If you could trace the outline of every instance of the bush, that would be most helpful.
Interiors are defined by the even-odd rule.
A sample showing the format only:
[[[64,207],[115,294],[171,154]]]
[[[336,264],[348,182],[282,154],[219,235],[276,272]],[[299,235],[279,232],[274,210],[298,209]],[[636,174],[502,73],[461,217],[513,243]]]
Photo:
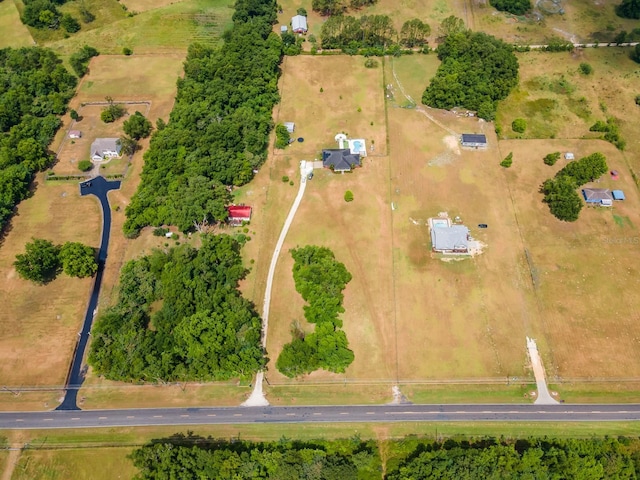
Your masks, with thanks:
[[[278,149],[284,149],[289,143],[290,139],[290,135],[286,127],[282,124],[278,124],[276,127],[276,138],[275,147]]]
[[[532,6],[530,0],[490,0],[490,4],[495,8],[500,11],[505,11],[510,13],[514,15],[523,15],[531,10]]]
[[[289,182],[289,177],[285,175],[286,176],[282,176],[282,182],[285,183]]]
[[[95,15],[87,9],[83,2],[82,4],[81,2],[80,9],[80,13],[82,21],[86,24],[89,23],[93,22],[95,19]]]
[[[305,8],[301,7],[297,9],[297,15],[307,16],[307,12]]]
[[[604,133],[602,138],[609,142],[613,144],[620,150],[624,150],[626,144],[625,140],[621,138],[618,127],[617,122],[613,117],[609,117],[606,122],[600,120],[596,121],[596,123],[590,127],[590,131],[595,132],[600,132]]]
[[[640,106],[640,94],[638,95],[636,95],[635,100],[635,104],[639,106]]]
[[[365,68],[376,68],[378,65],[378,61],[372,58],[367,58],[364,63]]]
[[[125,115],[126,111],[125,107],[120,104],[114,103],[110,96],[106,98],[109,104],[101,113],[101,120],[106,123],[111,123]]]
[[[61,19],[60,23],[65,30],[69,33],[75,33],[77,32],[82,28],[79,22],[69,14],[64,14]]]
[[[552,166],[559,160],[561,156],[561,152],[555,152],[549,154],[545,156],[543,162],[547,165]]]
[[[587,63],[581,63],[579,66],[579,71],[584,75],[590,75],[593,71],[593,69],[591,65]]]
[[[70,118],[75,121],[79,121],[80,117],[77,111],[73,109],[71,109],[69,113],[70,113]]]
[[[89,160],[81,160],[78,164],[78,169],[83,172],[87,172],[93,168],[93,163]]]
[[[525,119],[520,118],[516,118],[512,123],[512,130],[517,133],[524,133],[527,127],[527,123]]]
[[[169,229],[167,228],[162,227],[158,227],[153,230],[153,236],[160,237],[164,237],[169,231]]]
[[[513,158],[513,154],[511,151],[500,164],[501,166],[505,168],[509,168],[512,164]]]
[[[352,191],[348,190],[347,190],[344,195],[344,198],[345,202],[352,202],[354,199],[354,195]]]
[[[88,64],[91,58],[99,55],[99,52],[94,48],[87,45],[84,45],[79,51],[72,54],[69,61],[71,66],[75,72],[79,77],[83,77],[87,73],[88,69]]]
[[[122,51],[123,55],[129,56],[133,54],[133,50],[127,47],[124,47]]]

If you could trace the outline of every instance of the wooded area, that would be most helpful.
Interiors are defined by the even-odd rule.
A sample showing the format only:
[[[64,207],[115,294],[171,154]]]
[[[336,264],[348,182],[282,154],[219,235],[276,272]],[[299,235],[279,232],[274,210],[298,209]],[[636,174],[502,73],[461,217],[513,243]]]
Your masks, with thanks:
[[[77,79],[66,70],[61,61],[51,50],[31,47],[18,49],[0,49],[0,231],[4,229],[17,204],[27,197],[32,179],[35,173],[50,166],[55,161],[55,155],[49,151],[48,147],[61,124],[60,116],[66,112],[68,102],[74,94]]]
[[[305,333],[296,323],[292,328],[293,341],[285,345],[276,363],[277,370],[289,377],[295,377],[322,368],[333,372],[342,373],[354,361],[354,354],[348,347],[347,335],[341,330],[342,322],[337,316],[345,311],[342,305],[344,289],[352,277],[343,264],[336,261],[332,251],[325,247],[307,246],[290,251],[294,260],[293,274],[296,290],[309,305],[304,307],[305,317],[308,322],[316,325],[314,333]]]
[[[186,244],[164,251],[156,250],[150,255],[128,262],[121,271],[118,303],[100,316],[93,329],[89,361],[97,374],[113,380],[158,382],[196,380],[205,381],[226,380],[232,378],[249,378],[266,364],[261,344],[261,321],[252,304],[242,297],[237,287],[247,271],[243,266],[240,254],[241,244],[228,235],[203,235],[201,249],[196,249]]]
[[[167,126],[154,132],[147,152],[139,188],[126,210],[127,220],[124,226],[126,236],[136,236],[144,226],[176,225],[183,231],[197,229],[199,225],[227,220],[225,205],[231,201],[226,186],[241,185],[252,179],[254,170],[260,167],[266,158],[269,132],[273,125],[271,116],[273,107],[279,100],[277,82],[282,51],[280,37],[271,31],[276,17],[276,3],[270,0],[236,0],[233,27],[223,35],[224,44],[217,49],[195,44],[189,48],[184,78],[179,80],[176,101]]]
[[[279,442],[255,443],[239,440],[232,442],[188,435],[177,434],[170,438],[149,444],[135,451],[130,457],[140,472],[138,477],[142,480],[164,478],[266,479],[294,479],[347,480],[351,479],[426,480],[533,479],[540,480],[563,479],[587,479],[591,480],[618,479],[636,479],[640,471],[640,441],[636,438],[604,438],[572,439],[542,438],[510,439],[483,438],[479,439],[450,439],[440,442],[412,437],[394,440],[363,441],[357,436],[346,440],[300,442],[282,438]]]
[[[422,103],[435,108],[450,109],[458,106],[477,112],[478,117],[488,120],[494,120],[498,101],[506,98],[518,82],[518,62],[513,52],[513,47],[496,38],[481,32],[464,31],[447,35],[444,41],[437,49],[438,56],[442,62],[422,97]]]

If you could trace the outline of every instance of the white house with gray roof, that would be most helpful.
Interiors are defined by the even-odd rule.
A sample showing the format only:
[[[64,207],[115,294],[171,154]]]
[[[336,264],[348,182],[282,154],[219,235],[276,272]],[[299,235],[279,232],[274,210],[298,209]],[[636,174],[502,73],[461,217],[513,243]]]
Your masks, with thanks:
[[[121,154],[121,146],[119,138],[97,138],[91,145],[90,155],[92,160],[99,161],[115,157],[119,157]]]

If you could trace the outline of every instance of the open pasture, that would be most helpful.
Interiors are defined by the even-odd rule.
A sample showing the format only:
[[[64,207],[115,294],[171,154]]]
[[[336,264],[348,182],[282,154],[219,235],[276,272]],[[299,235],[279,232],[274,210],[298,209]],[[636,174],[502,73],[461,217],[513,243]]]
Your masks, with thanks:
[[[640,66],[629,58],[629,48],[600,48],[554,53],[532,52],[517,55],[520,65],[520,86],[499,106],[496,123],[501,130],[501,138],[594,138],[601,134],[589,132],[589,128],[597,120],[604,120],[609,117],[615,118],[619,124],[622,136],[627,142],[627,151],[634,152],[640,147],[640,127],[635,120],[638,108],[634,101],[640,79]],[[523,136],[512,131],[511,122],[516,118],[526,118],[528,126]],[[593,73],[585,76],[578,71],[580,63],[587,63],[593,67]],[[632,160],[635,168],[639,166],[636,160]]]
[[[500,142],[502,153],[513,151],[514,157],[513,165],[506,174],[520,232],[529,253],[529,264],[541,321],[539,327],[540,340],[546,339],[546,348],[541,349],[547,366],[547,375],[552,379],[640,379],[640,330],[638,319],[640,276],[635,265],[640,245],[638,204],[640,197],[623,155],[608,143],[598,140],[531,140]],[[619,171],[619,179],[614,181],[608,173],[597,182],[589,183],[586,187],[622,189],[626,196],[626,201],[615,202],[613,207],[584,207],[576,223],[561,222],[550,214],[538,190],[541,183],[555,174],[567,161],[561,159],[553,168],[544,164],[541,157],[553,151],[573,151],[577,159],[597,151],[606,155],[609,168]]]
[[[0,30],[3,34],[0,40],[0,48],[11,47],[16,47],[31,46],[34,42],[28,29],[20,20],[20,15],[15,3],[11,1],[0,2]]]

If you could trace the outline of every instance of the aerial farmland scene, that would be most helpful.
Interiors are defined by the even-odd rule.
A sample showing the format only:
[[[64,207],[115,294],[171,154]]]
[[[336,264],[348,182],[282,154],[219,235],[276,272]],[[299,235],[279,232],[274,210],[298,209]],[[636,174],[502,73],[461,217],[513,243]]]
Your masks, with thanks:
[[[640,1],[627,0],[0,0],[0,479],[452,479],[634,479],[640,477],[640,265]]]

